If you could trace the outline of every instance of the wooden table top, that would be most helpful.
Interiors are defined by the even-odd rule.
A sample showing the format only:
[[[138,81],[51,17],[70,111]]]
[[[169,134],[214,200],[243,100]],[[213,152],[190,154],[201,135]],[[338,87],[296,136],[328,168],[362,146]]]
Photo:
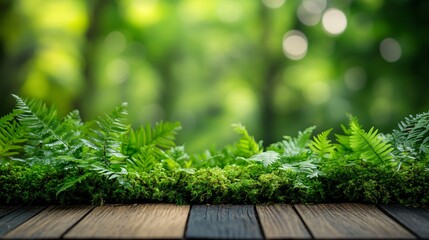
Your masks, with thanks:
[[[397,205],[385,205],[379,206],[351,203],[336,204],[292,205],[284,204],[262,205],[191,205],[155,204],[89,206],[26,206],[22,207],[0,206],[0,239],[57,239],[61,238],[72,239],[222,239],[348,239],[404,239],[429,238],[429,209],[420,207],[416,208]]]

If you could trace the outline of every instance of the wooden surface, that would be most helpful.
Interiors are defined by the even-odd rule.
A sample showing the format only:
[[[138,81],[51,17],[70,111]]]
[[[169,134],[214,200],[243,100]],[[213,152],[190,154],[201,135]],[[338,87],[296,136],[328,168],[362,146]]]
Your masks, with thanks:
[[[393,220],[384,214],[374,206],[358,204],[331,204],[303,205],[300,204],[295,206],[305,223],[308,227],[314,238],[337,238],[378,239],[384,239],[388,238],[403,239],[414,239],[414,235],[410,233]]]
[[[413,232],[420,238],[429,239],[429,211],[419,207],[420,208],[409,207],[397,205],[385,205],[380,207],[403,225],[407,228]]]
[[[261,239],[263,238],[255,212],[253,205],[194,205],[191,209],[185,238],[198,239]]]
[[[84,206],[18,207],[0,207],[0,239],[60,239],[64,238],[83,239],[264,239],[308,239],[312,238],[335,239],[407,239],[420,238],[429,239],[429,212],[427,208],[414,208],[395,205],[381,206],[347,203],[343,204],[289,205],[285,204],[263,205],[206,205],[182,206],[167,204],[111,205],[95,207]]]
[[[181,206],[166,204],[145,204],[141,205],[119,205],[103,206],[97,207],[64,236],[66,238],[112,238],[141,239],[147,238],[150,239],[156,238],[179,239],[183,238],[184,232],[189,211],[189,205]]]
[[[11,231],[3,238],[22,239],[31,239],[40,238],[44,239],[49,238],[60,238],[67,231],[85,216],[93,207],[85,206],[76,206],[62,207],[58,206],[56,207],[52,206],[44,210],[34,217],[24,223],[12,231]]]
[[[0,218],[18,209],[19,209],[19,207],[7,206],[0,206]]]
[[[301,220],[299,216],[295,211],[291,205],[282,205],[277,204],[273,205],[260,205],[256,206],[256,208],[263,231],[266,239],[307,239],[312,237]]]
[[[15,211],[9,213],[0,218],[0,237],[4,235],[13,229],[25,222],[38,213],[44,209],[44,207],[23,207],[19,208]]]

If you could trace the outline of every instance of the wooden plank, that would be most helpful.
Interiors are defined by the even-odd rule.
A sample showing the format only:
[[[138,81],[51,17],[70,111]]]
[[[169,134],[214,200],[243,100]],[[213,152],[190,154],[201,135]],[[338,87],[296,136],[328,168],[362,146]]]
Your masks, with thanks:
[[[91,212],[65,235],[64,238],[117,238],[138,239],[148,238],[152,239],[157,238],[182,239],[183,237],[187,218],[189,211],[189,205],[185,205],[181,206],[169,204],[144,204],[140,205],[115,205],[101,206],[96,208]]]
[[[370,205],[356,204],[318,204],[316,205],[295,205],[296,208],[312,234],[314,238],[339,238],[346,239],[350,238],[383,239],[387,238],[404,239],[412,239],[416,237],[405,229],[374,206]]]
[[[398,205],[385,205],[383,206],[379,206],[391,216],[403,225],[410,230],[420,238],[429,239],[429,212],[423,208],[419,207],[409,207]]]
[[[49,238],[59,238],[68,230],[87,214],[93,207],[87,206],[51,206],[13,230],[4,236],[4,238],[21,239],[33,239],[40,238],[44,239]]]
[[[0,206],[0,218],[10,213],[19,209],[21,207],[11,206]]]
[[[18,226],[34,216],[43,210],[46,207],[34,206],[36,207],[28,206],[27,207],[23,207],[16,210],[0,218],[0,236],[4,235]]]
[[[266,239],[300,239],[304,238],[307,239],[312,237],[301,220],[299,216],[295,211],[291,205],[276,204],[274,205],[257,205],[256,208],[263,231]]]
[[[186,238],[193,239],[262,239],[263,236],[256,217],[254,206],[250,205],[194,205],[191,210],[188,222],[186,234]]]

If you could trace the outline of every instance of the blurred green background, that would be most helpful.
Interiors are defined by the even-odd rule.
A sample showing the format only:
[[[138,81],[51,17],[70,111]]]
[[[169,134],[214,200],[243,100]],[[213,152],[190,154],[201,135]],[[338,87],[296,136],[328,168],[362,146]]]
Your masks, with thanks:
[[[11,94],[40,98],[57,106],[61,116],[73,109],[79,109],[84,120],[91,120],[125,101],[129,103],[129,113],[134,126],[164,120],[182,121],[183,129],[179,135],[179,144],[186,142],[187,150],[196,151],[229,143],[236,137],[230,127],[231,123],[240,122],[246,125],[249,131],[266,144],[280,140],[284,134],[295,135],[297,131],[312,125],[318,125],[318,132],[334,126],[339,131],[339,124],[346,122],[346,112],[358,117],[366,129],[373,125],[383,131],[390,131],[405,116],[429,110],[428,84],[429,80],[429,1],[383,0],[164,0],[125,0],[117,1],[95,0],[0,0],[0,111],[2,115],[10,112],[14,104]]]

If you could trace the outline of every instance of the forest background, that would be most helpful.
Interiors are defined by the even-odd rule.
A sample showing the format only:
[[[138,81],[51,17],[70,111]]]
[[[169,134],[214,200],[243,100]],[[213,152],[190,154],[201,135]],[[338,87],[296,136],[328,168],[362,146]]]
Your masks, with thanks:
[[[9,114],[15,103],[11,94],[42,99],[57,106],[61,116],[73,109],[79,109],[84,120],[90,120],[124,102],[128,102],[130,117],[134,126],[164,120],[182,122],[183,129],[178,137],[179,143],[186,143],[187,150],[196,151],[232,142],[237,136],[231,129],[231,123],[242,122],[256,138],[264,140],[264,145],[281,140],[281,135],[295,135],[297,131],[316,124],[319,132],[346,122],[346,112],[357,116],[366,128],[373,126],[388,133],[406,115],[429,111],[429,1],[419,0],[228,0],[128,0],[116,1],[94,0],[0,0],[0,115]]]

